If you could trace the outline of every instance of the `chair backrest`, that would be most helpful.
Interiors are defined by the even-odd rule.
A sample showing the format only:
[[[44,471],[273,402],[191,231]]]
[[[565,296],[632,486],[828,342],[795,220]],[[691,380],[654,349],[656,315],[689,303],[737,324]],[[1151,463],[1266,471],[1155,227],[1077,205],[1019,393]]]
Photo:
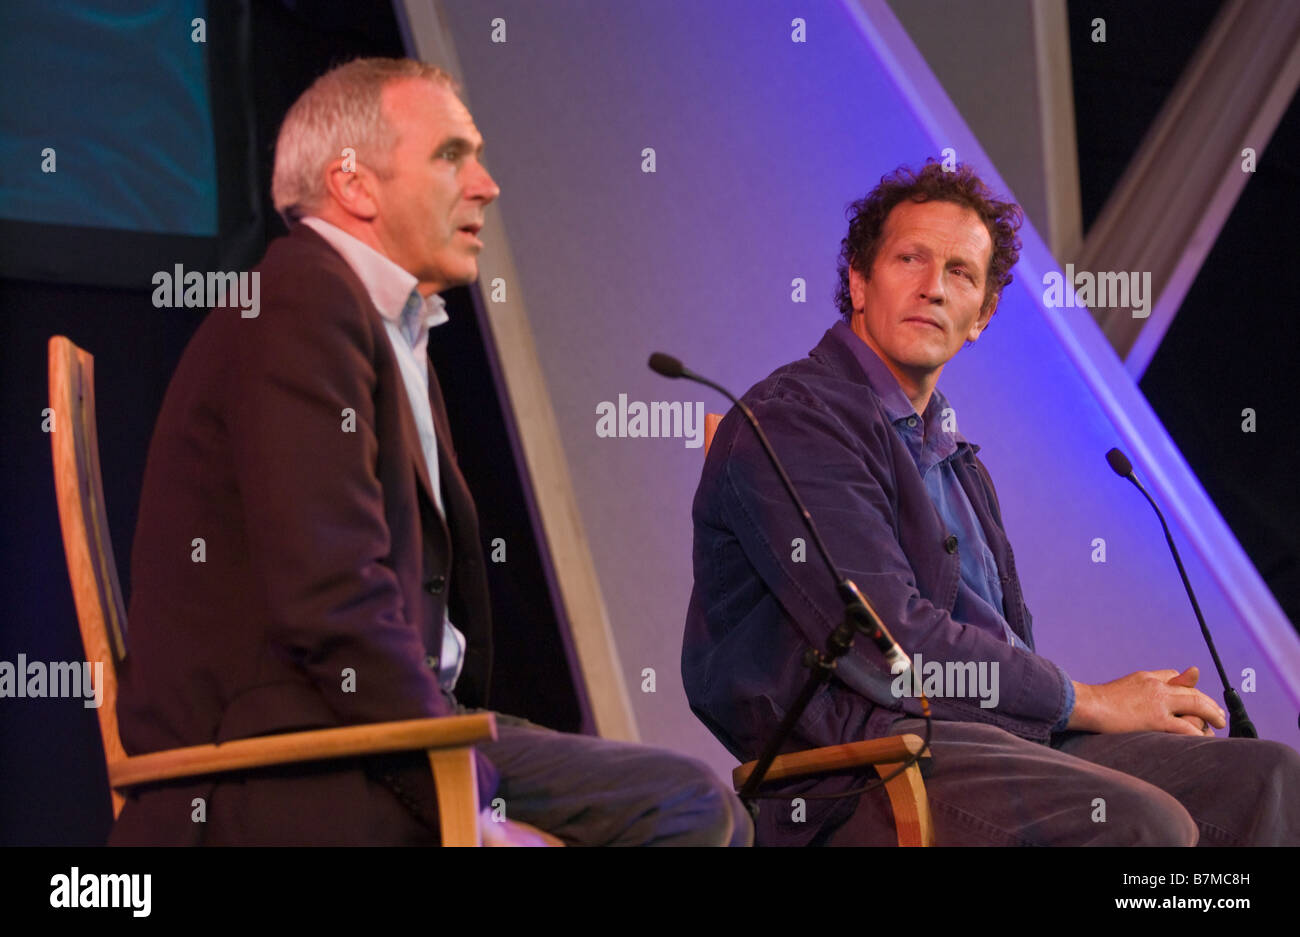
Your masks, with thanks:
[[[704,453],[706,456],[718,427],[723,418],[723,414],[707,413],[705,416],[705,430]]]
[[[64,548],[87,662],[103,662],[102,699],[98,715],[106,762],[110,765],[127,757],[119,736],[116,713],[117,671],[125,655],[126,616],[105,511],[97,438],[93,357],[63,336],[53,336],[49,343],[49,398],[54,477]],[[121,812],[123,799],[111,790],[114,818]]]

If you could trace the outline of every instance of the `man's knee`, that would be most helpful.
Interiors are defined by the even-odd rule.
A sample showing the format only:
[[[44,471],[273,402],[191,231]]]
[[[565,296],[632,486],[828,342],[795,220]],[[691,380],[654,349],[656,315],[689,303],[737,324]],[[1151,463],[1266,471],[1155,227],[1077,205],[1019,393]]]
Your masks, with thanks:
[[[671,761],[671,767],[661,773],[663,800],[660,809],[661,838],[675,845],[736,846],[753,845],[753,828],[751,819],[736,795],[708,766],[694,759],[676,755]]]
[[[1097,828],[1096,845],[1150,846],[1195,846],[1199,839],[1200,831],[1195,821],[1187,810],[1176,798],[1157,788],[1148,785],[1143,788],[1127,788],[1099,796],[1101,810],[1094,809],[1092,818]]]
[[[1290,746],[1283,743],[1270,740],[1250,740],[1251,747],[1256,750],[1253,757],[1257,766],[1262,788],[1268,793],[1281,795],[1288,791],[1294,793],[1300,785],[1300,753]]]
[[[1300,845],[1300,798],[1295,794],[1300,788],[1300,753],[1286,744],[1269,740],[1250,740],[1242,749],[1224,778],[1225,789],[1237,788],[1237,796],[1248,802],[1254,821],[1245,833],[1245,842],[1252,845]]]

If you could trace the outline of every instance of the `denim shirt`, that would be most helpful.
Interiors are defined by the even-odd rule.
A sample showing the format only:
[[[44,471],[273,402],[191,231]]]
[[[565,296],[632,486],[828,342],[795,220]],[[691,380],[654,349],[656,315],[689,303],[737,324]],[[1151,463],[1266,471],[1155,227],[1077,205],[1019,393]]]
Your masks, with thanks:
[[[984,630],[1026,650],[1033,650],[1015,634],[1006,620],[1000,569],[970,500],[961,484],[951,462],[961,448],[970,444],[957,428],[955,412],[940,389],[934,388],[924,414],[920,416],[890,370],[871,347],[855,335],[846,323],[840,322],[830,332],[853,351],[881,405],[911,455],[932,503],[956,539],[961,573],[957,596],[951,612],[953,618]],[[1074,693],[1072,684],[1066,680],[1067,704],[1053,731],[1063,731],[1073,711]]]
[[[897,432],[852,343],[861,341],[849,329],[832,327],[808,357],[780,368],[743,396],[759,420],[843,574],[855,581],[910,658],[998,664],[998,704],[988,708],[972,697],[930,697],[934,718],[985,723],[1045,744],[1054,728],[1068,719],[1073,693],[1066,673],[1033,651],[1032,618],[1026,607],[991,479],[976,455],[979,447],[960,439],[948,463],[977,520],[996,565],[1010,642],[1000,628],[982,627],[953,615],[962,581],[956,538],[933,501],[908,447]],[[738,760],[756,758],[808,677],[800,656],[811,643],[820,649],[844,613],[834,583],[751,429],[734,407],[720,424],[708,454],[694,502],[694,585],[687,614],[682,655],[682,680],[693,711]],[[920,713],[918,700],[892,692],[893,677],[875,645],[860,637],[804,712],[786,751],[885,736],[898,717]]]

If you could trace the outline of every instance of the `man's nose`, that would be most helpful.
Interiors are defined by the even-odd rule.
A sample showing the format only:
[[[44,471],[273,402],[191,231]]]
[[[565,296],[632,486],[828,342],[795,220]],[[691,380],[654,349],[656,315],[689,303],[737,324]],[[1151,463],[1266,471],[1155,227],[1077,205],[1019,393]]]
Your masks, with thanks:
[[[944,280],[944,271],[941,265],[932,265],[926,272],[926,276],[922,283],[921,298],[933,304],[941,304],[945,301],[946,295]]]
[[[467,187],[466,197],[470,199],[479,199],[486,205],[496,199],[500,193],[500,189],[484,166],[476,160],[474,163],[475,173]]]

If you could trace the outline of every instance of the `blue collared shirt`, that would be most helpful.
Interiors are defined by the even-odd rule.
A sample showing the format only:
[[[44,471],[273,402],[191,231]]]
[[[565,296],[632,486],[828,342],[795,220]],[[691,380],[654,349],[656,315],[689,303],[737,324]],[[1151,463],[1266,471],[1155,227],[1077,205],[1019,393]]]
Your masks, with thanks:
[[[417,289],[417,278],[368,245],[321,218],[309,216],[302,221],[319,234],[340,254],[360,280],[383,319],[406,388],[422,449],[426,468],[438,510],[443,511],[436,437],[429,398],[427,344],[429,329],[449,321],[443,299],[436,294],[422,298]],[[452,691],[462,670],[466,646],[464,635],[445,616],[438,672],[439,682],[444,690]]]
[[[1000,573],[995,559],[969,499],[950,463],[960,447],[971,445],[957,429],[955,414],[942,392],[935,388],[921,417],[889,369],[870,346],[859,338],[846,323],[840,322],[832,326],[839,339],[849,347],[867,375],[872,390],[877,394],[887,415],[911,455],[930,498],[947,527],[957,538],[961,577],[951,617],[1001,637],[1014,646],[1033,653],[1006,622]],[[1068,723],[1074,707],[1074,688],[1067,678],[1065,685],[1067,698],[1064,714],[1052,730],[1061,732]]]

